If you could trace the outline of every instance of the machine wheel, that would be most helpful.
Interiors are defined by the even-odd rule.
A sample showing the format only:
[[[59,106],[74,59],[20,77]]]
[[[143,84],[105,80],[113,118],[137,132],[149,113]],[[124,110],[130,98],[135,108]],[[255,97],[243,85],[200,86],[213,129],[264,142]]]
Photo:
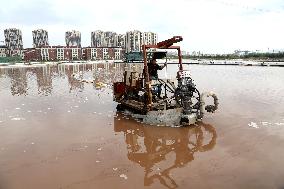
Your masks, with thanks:
[[[196,110],[197,112],[200,108],[200,94],[199,92],[195,87],[194,90],[189,91],[178,88],[175,92],[175,99],[177,103],[179,106],[184,108],[185,109]]]

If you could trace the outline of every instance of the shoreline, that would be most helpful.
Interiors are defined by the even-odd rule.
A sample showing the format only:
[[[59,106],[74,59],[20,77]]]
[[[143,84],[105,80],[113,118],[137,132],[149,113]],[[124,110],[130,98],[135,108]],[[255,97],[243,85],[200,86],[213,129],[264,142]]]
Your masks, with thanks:
[[[257,61],[237,59],[233,60],[217,60],[201,59],[197,60],[189,59],[183,59],[182,63],[185,64],[204,65],[233,66],[265,66],[280,67],[284,67],[284,61],[263,61],[259,60]],[[36,66],[53,65],[66,64],[64,65],[85,64],[89,64],[110,63],[126,63],[121,60],[95,60],[93,61],[63,61],[53,62],[49,61],[45,62],[34,62],[22,63],[24,62],[14,63],[0,63],[0,67],[23,67]],[[178,64],[178,59],[171,59],[167,61],[169,64]],[[167,60],[158,60],[158,63],[165,63],[166,61]],[[142,63],[140,62],[132,62],[135,63]]]

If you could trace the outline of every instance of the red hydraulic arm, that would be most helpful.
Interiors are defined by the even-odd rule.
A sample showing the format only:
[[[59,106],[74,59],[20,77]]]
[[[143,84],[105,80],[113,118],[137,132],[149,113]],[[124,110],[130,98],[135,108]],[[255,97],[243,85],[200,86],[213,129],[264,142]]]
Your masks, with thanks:
[[[181,41],[184,39],[180,36],[175,36],[171,38],[164,41],[162,41],[158,43],[157,44],[157,48],[164,49],[166,49],[173,45],[173,44]]]

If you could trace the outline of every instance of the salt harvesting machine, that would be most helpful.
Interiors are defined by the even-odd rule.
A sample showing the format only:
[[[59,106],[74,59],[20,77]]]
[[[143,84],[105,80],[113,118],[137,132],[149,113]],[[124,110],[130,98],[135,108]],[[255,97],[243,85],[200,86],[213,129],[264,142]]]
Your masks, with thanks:
[[[157,43],[157,45],[142,45],[143,60],[144,66],[143,71],[125,70],[123,81],[117,82],[114,83],[114,101],[118,102],[117,109],[120,110],[126,110],[136,117],[143,119],[143,122],[153,124],[169,126],[184,126],[194,124],[202,119],[206,111],[212,113],[216,111],[218,107],[218,97],[212,92],[205,92],[201,94],[194,83],[189,70],[184,70],[183,68],[181,52],[180,46],[173,45],[183,40],[182,36],[175,36],[167,40]],[[174,48],[178,53],[178,63],[179,67],[176,78],[172,79],[163,79],[151,80],[149,76],[148,63],[153,59],[162,59],[166,58],[167,50],[173,50]],[[213,104],[209,105],[205,105],[206,98],[209,97],[213,98]]]

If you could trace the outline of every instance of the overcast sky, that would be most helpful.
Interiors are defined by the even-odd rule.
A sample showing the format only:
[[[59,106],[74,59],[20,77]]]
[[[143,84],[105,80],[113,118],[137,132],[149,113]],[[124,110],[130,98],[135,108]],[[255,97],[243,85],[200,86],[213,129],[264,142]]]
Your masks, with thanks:
[[[65,31],[74,29],[79,30],[82,34],[82,46],[90,46],[90,32],[95,30],[112,31],[119,33],[124,33],[129,30],[152,31],[158,33],[158,40],[163,40],[171,37],[175,35],[179,35],[183,36],[184,40],[181,44],[183,50],[190,51],[201,51],[207,53],[230,53],[237,49],[246,50],[284,49],[284,0],[139,0],[70,0],[0,0],[0,41],[4,41],[4,29],[9,28],[18,28],[22,30],[24,47],[32,47],[32,30],[37,29],[46,29],[49,33],[49,41],[51,45],[62,45],[65,43],[64,38]]]

